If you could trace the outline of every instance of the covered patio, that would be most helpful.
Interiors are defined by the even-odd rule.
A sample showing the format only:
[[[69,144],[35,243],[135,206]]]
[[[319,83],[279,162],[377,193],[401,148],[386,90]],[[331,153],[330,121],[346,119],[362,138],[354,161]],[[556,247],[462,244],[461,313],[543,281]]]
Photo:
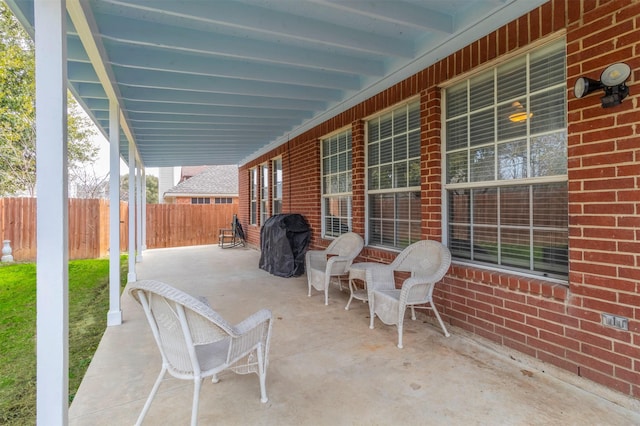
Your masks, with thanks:
[[[347,292],[341,293],[337,286],[330,290],[329,306],[325,306],[319,291],[308,298],[306,277],[280,278],[258,269],[259,251],[246,248],[223,250],[216,246],[145,250],[145,261],[137,266],[138,278],[162,280],[193,294],[206,296],[217,311],[234,323],[261,308],[272,309],[274,322],[267,379],[268,404],[260,403],[258,380],[256,375],[240,376],[227,371],[218,384],[204,382],[200,397],[199,424],[332,425],[377,424],[508,424],[623,425],[640,424],[637,402],[587,381],[540,364],[522,354],[495,349],[488,343],[456,327],[450,326],[451,337],[445,338],[439,328],[421,313],[417,321],[405,322],[405,347],[401,350],[396,347],[396,328],[376,322],[375,330],[368,329],[368,310],[366,304],[356,303],[346,312]],[[126,292],[122,295],[123,321],[121,326],[108,328],[69,411],[69,425],[134,424],[160,368],[160,357],[141,309]],[[189,424],[192,382],[168,379],[163,382],[144,424]]]
[[[68,369],[68,250],[66,98],[69,89],[110,142],[110,247],[120,247],[120,221],[128,220],[129,282],[154,277],[210,298],[222,314],[237,320],[261,306],[274,309],[276,323],[268,384],[271,403],[259,405],[256,379],[236,378],[203,389],[201,416],[207,422],[229,419],[229,423],[425,423],[544,423],[637,424],[634,415],[540,372],[558,368],[558,376],[591,389],[606,387],[609,398],[637,408],[640,391],[640,306],[638,104],[640,3],[636,0],[422,0],[357,2],[248,0],[164,2],[149,0],[7,0],[7,4],[35,41],[36,65],[38,236],[38,424],[110,424],[134,422],[159,366],[141,312],[126,294],[120,299],[119,251],[111,250],[110,301],[105,338],[69,416],[66,373]],[[274,213],[296,213],[307,217],[312,229],[311,248],[323,248],[335,237],[334,222],[366,239],[359,261],[390,262],[408,241],[432,239],[456,249],[454,264],[438,288],[437,300],[454,336],[446,340],[437,329],[421,322],[407,324],[405,350],[395,349],[395,328],[367,329],[366,308],[344,312],[344,302],[335,292],[328,308],[317,297],[307,300],[304,279],[276,280],[256,268],[257,252],[248,249],[215,254],[215,248],[146,252],[145,168],[230,163],[239,165],[240,220],[250,247],[259,247],[262,224]],[[190,384],[171,382],[152,407],[149,423],[175,423],[187,417],[177,408],[190,399]],[[119,159],[128,162],[129,218],[119,218]],[[500,152],[511,155],[523,168],[501,176]],[[592,82],[603,98],[573,89],[575,82]],[[611,69],[622,78],[607,85],[593,79]],[[385,198],[398,200],[398,212],[380,207]],[[546,367],[520,364],[528,354]],[[500,196],[511,191],[521,195],[516,203]],[[330,201],[346,207],[336,217]],[[489,188],[493,197],[474,196]]]

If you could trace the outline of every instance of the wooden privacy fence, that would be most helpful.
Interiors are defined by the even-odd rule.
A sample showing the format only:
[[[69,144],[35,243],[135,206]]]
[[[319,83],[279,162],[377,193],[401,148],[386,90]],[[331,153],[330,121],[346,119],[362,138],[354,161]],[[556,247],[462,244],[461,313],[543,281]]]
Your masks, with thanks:
[[[210,205],[155,205],[147,204],[147,248],[158,248],[210,244],[217,244],[219,228],[229,227],[233,214],[237,213],[238,206],[230,204]],[[109,248],[109,201],[104,199],[69,199],[69,259],[95,258],[107,256]],[[12,254],[15,261],[32,261],[36,259],[36,198],[0,198],[0,240],[11,240]],[[128,204],[120,201],[120,251],[126,251],[128,247]]]
[[[218,242],[219,229],[230,227],[233,214],[237,214],[238,208],[237,204],[212,204],[208,205],[174,204],[147,204],[147,222],[146,227],[147,231],[146,240],[147,248],[155,248],[174,247],[195,245],[214,244]]]

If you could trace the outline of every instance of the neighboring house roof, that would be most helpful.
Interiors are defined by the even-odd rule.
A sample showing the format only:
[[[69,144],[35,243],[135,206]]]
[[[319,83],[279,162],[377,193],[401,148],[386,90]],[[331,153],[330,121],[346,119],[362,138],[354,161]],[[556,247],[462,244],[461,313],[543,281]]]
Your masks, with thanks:
[[[238,196],[238,167],[235,165],[223,165],[221,166],[202,166],[203,170],[199,173],[179,183],[165,192],[163,197],[196,196]],[[184,170],[182,175],[185,176]]]
[[[209,167],[211,166],[204,165],[202,166],[183,166],[181,169],[181,173],[180,178],[178,183],[182,182],[195,176],[199,174]]]

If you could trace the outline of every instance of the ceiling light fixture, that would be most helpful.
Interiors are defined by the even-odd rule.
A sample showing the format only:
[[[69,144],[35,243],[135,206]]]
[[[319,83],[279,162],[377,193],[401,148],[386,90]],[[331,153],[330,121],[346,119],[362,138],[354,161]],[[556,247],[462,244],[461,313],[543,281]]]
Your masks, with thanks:
[[[603,108],[613,107],[620,104],[625,97],[629,94],[629,89],[625,84],[631,73],[630,67],[624,63],[617,63],[607,67],[602,73],[599,81],[594,80],[586,77],[581,77],[576,80],[574,87],[574,97],[581,98],[598,89],[604,89],[605,96],[601,97],[601,103]]]
[[[511,122],[517,123],[522,122],[532,117],[534,113],[527,113],[525,109],[519,101],[512,102],[512,107],[516,110],[508,117]]]

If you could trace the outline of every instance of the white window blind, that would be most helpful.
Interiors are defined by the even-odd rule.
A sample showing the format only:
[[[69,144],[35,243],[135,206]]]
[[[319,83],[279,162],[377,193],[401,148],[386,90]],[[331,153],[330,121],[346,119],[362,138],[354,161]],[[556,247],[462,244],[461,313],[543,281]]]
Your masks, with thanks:
[[[351,130],[348,130],[322,140],[322,196],[323,236],[334,237],[350,231],[352,226],[352,145]]]
[[[421,239],[420,175],[420,102],[413,102],[367,122],[367,124],[368,244],[401,249]]]
[[[445,138],[446,144],[444,182],[447,206],[446,221],[449,247],[456,258],[554,277],[566,278],[568,258],[567,158],[565,42],[561,40],[500,65],[493,69],[459,83],[445,90]]]

